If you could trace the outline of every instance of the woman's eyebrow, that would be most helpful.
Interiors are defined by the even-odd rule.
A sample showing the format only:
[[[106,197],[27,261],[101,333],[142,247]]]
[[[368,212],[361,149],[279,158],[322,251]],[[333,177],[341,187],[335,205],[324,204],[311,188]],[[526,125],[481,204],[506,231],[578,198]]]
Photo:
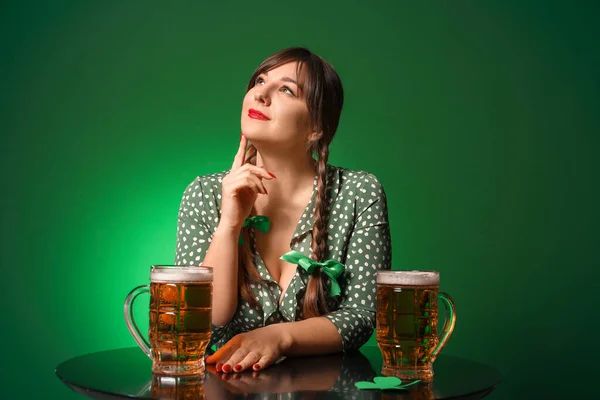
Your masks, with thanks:
[[[289,77],[285,76],[281,78],[280,81],[289,82],[294,84],[299,87],[297,81]],[[268,77],[268,72],[267,72],[263,74]]]
[[[298,83],[293,79],[289,77],[283,77],[279,80],[286,82],[290,82],[293,83],[297,86],[298,86]]]

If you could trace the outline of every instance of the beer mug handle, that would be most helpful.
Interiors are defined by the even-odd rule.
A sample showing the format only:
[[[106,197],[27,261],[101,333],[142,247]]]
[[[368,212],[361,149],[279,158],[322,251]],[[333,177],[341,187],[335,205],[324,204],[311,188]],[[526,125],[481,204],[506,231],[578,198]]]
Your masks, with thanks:
[[[141,333],[135,321],[133,310],[133,304],[136,298],[141,294],[148,293],[150,292],[149,285],[143,285],[135,288],[128,294],[124,304],[124,315],[126,324],[129,331],[138,345],[151,360],[153,358],[149,342]]]
[[[439,352],[442,350],[453,331],[455,326],[456,318],[456,312],[454,303],[451,297],[447,293],[443,292],[439,292],[438,296],[442,301],[445,307],[446,311],[446,315],[444,327],[439,335],[439,342],[432,354],[432,360],[435,360]]]

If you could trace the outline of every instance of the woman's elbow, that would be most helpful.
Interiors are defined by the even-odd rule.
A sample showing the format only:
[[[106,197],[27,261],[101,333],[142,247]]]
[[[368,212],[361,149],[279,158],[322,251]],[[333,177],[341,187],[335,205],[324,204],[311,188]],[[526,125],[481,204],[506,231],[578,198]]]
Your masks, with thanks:
[[[213,316],[212,321],[212,325],[214,325],[217,327],[223,327],[229,324],[232,318],[221,318]]]

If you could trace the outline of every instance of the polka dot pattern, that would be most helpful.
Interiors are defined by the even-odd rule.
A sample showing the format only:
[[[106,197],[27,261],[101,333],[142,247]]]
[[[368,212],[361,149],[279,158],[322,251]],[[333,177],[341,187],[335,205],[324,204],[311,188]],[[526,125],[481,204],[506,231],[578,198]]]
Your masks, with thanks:
[[[334,298],[328,297],[328,304],[333,311],[325,315],[336,327],[343,341],[344,350],[357,349],[369,339],[375,329],[376,295],[376,274],[379,269],[391,269],[391,246],[386,197],[383,187],[374,175],[361,171],[354,171],[328,165],[329,199],[329,217],[325,259],[334,259],[346,265],[344,275],[340,278],[341,294]],[[213,334],[210,345],[215,344],[219,347],[235,335],[274,323],[302,320],[302,308],[309,276],[300,266],[286,290],[280,304],[281,288],[271,276],[256,248],[253,248],[257,270],[262,281],[251,287],[259,303],[258,307],[252,307],[240,298],[235,315],[227,325],[222,327],[213,326]],[[175,263],[179,265],[200,265],[219,222],[221,202],[221,182],[227,171],[196,178],[184,191],[179,212]],[[315,179],[312,197],[297,225],[289,248],[310,256],[315,207],[316,183]]]

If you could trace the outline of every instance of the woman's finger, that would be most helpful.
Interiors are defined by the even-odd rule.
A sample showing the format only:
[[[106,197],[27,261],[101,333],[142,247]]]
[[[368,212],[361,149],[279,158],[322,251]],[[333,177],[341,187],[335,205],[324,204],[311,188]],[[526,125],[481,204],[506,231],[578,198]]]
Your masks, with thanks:
[[[259,178],[249,172],[245,174],[237,177],[231,183],[232,189],[231,189],[233,193],[238,192],[245,189],[249,189],[262,194],[268,194],[264,186]]]
[[[245,155],[246,154],[247,140],[243,134],[241,134],[240,137],[240,142],[239,147],[233,162],[231,169],[232,171],[236,170],[241,167],[244,163]]]
[[[236,351],[222,364],[222,371],[226,373],[233,372],[239,372],[242,370],[238,368],[236,371],[235,367],[238,363],[246,357],[246,352],[248,352],[241,347]]]
[[[254,174],[264,179],[270,180],[276,178],[274,174],[270,172],[263,168],[250,164],[244,164],[243,166],[239,168],[238,173],[240,173],[243,171],[250,171]]]
[[[233,366],[234,371],[237,372],[245,371],[246,369],[250,368],[261,359],[261,355],[255,352],[251,352],[246,355],[243,359]]]
[[[262,193],[264,194],[268,194],[265,187],[263,181],[262,183],[262,178],[256,175],[252,172],[251,171],[247,171],[241,175],[242,178],[246,178],[249,181],[256,183],[259,189],[262,189]],[[261,190],[258,191],[261,192]]]
[[[253,371],[261,371],[276,361],[275,357],[272,355],[266,355],[262,357],[255,363],[252,366]]]
[[[210,356],[205,358],[205,362],[208,364],[212,364],[217,363],[217,370],[219,370],[219,364],[222,364],[222,361],[227,360],[231,354],[236,351],[238,347],[233,345],[230,340],[220,348],[214,353]]]

